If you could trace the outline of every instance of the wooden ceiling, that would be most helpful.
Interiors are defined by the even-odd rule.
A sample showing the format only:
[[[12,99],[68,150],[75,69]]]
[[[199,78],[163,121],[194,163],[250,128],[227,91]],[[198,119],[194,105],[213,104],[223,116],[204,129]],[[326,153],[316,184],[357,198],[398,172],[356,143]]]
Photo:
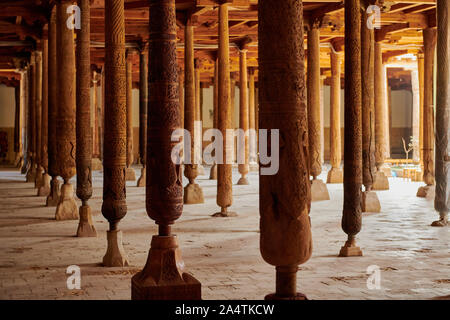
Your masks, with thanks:
[[[30,56],[30,52],[39,46],[39,42],[47,37],[47,24],[50,11],[56,0],[1,0],[0,5],[0,77],[11,77],[11,73],[5,76],[5,72],[22,68]],[[398,1],[378,0],[363,0],[362,5],[375,4],[381,8],[381,28],[375,31],[377,40],[383,42],[383,59],[387,61],[408,53],[416,54],[422,50],[422,29],[436,26],[436,0],[402,0]],[[194,34],[195,56],[200,60],[201,72],[201,81],[207,84],[212,82],[215,55],[218,41],[218,8],[215,0],[176,0],[178,35],[178,58],[180,67],[183,67],[184,53],[184,27],[188,13],[192,14],[195,25]],[[342,0],[304,0],[304,9],[305,27],[312,21],[320,21],[320,33],[321,49],[320,62],[324,76],[330,76],[330,65],[329,54],[331,50],[342,51],[344,43],[344,4]],[[229,16],[231,72],[239,72],[239,54],[236,43],[248,37],[252,41],[248,46],[248,66],[257,66],[258,15],[257,11],[258,0],[231,0]],[[125,0],[126,32],[127,47],[133,51],[133,80],[137,85],[139,68],[137,49],[146,43],[148,36],[148,0]],[[104,0],[91,0],[91,63],[100,69],[104,62]],[[404,73],[391,73],[390,75],[401,75]]]

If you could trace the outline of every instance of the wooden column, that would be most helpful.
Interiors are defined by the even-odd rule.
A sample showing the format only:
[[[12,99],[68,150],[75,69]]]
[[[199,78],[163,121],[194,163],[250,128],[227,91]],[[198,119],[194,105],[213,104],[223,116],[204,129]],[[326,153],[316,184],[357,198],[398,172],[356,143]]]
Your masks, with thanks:
[[[191,137],[194,139],[195,149],[195,154],[197,166],[197,175],[205,175],[204,169],[202,163],[203,162],[202,155],[203,148],[202,145],[203,126],[202,121],[202,107],[201,94],[200,69],[200,62],[198,58],[194,58],[194,76],[195,86],[195,118],[194,135]]]
[[[340,110],[341,88],[341,55],[333,50],[330,54],[331,66],[331,75],[330,98],[330,161],[331,167],[327,177],[327,183],[343,183],[343,173],[340,167],[342,158],[341,151],[341,125]]]
[[[361,256],[362,252],[360,248],[356,246],[356,242],[355,235],[360,232],[362,222],[361,213],[362,164],[362,130],[361,125],[362,121],[361,114],[361,37],[360,33],[361,27],[360,0],[347,0],[345,3],[345,104],[346,108],[345,117],[344,172],[344,202],[342,222],[341,224],[344,231],[348,236],[346,243],[341,249],[339,255],[343,257],[354,256]]]
[[[21,144],[20,137],[21,123],[20,119],[21,111],[21,89],[23,81],[23,74],[22,72],[21,79],[18,84],[15,88],[15,108],[14,131],[14,151],[16,155],[14,162],[15,166],[20,168],[21,158],[22,158],[21,153]]]
[[[24,109],[23,118],[24,133],[23,138],[23,161],[22,166],[20,170],[21,174],[26,174],[28,170],[30,163],[29,155],[30,151],[30,143],[29,139],[30,131],[30,125],[29,121],[30,111],[29,99],[30,75],[30,67],[26,65],[23,77],[23,97],[24,95],[23,104]]]
[[[218,128],[218,68],[217,51],[216,53],[216,57],[214,60],[214,64],[213,93],[213,128],[216,129]],[[214,162],[212,166],[211,166],[209,179],[212,180],[217,180],[217,165],[215,161]],[[212,158],[216,156],[216,150],[214,149],[211,154]]]
[[[50,192],[46,201],[46,206],[56,206],[59,201],[60,193],[59,180],[57,180],[59,164],[58,166],[57,144],[56,145],[57,135],[56,126],[58,110],[58,80],[57,45],[57,6],[54,6],[51,15],[48,27],[48,48],[49,52],[48,71],[48,141],[48,172],[51,177],[50,188]]]
[[[423,180],[426,185],[419,188],[417,195],[419,197],[426,197],[434,193],[435,185],[434,151],[434,144],[435,140],[434,133],[434,114],[433,91],[433,68],[436,43],[436,29],[428,28],[423,30],[424,52],[424,102],[423,125]]]
[[[383,65],[381,42],[376,42],[374,52],[374,86],[375,94],[374,98],[375,118],[375,163],[377,170],[372,188],[374,190],[389,190],[389,182],[383,170],[385,166],[384,162],[387,155],[387,139],[386,134],[389,123],[388,116],[388,111],[386,95],[387,95],[386,88],[386,77],[385,73],[386,71]]]
[[[41,117],[41,141],[40,145],[41,155],[41,166],[43,170],[43,174],[41,182],[39,186],[37,195],[47,197],[50,193],[50,182],[51,178],[48,172],[48,62],[49,64],[48,55],[48,40],[43,40],[42,63],[42,84]]]
[[[99,128],[99,134],[100,140],[99,138],[100,146],[100,158],[103,163],[104,157],[104,144],[105,112],[105,102],[106,98],[105,93],[105,82],[106,84],[105,75],[105,68],[103,65],[101,73],[101,85],[102,97],[101,101],[102,101],[99,112],[100,121],[98,122],[100,123]]]
[[[41,161],[41,154],[42,128],[41,130],[42,122],[42,83],[43,81],[42,76],[43,72],[42,59],[42,54],[43,40],[38,43],[38,51],[36,51],[36,55],[35,74],[34,72],[35,80],[35,120],[34,118],[35,126],[35,132],[36,136],[35,141],[35,151],[36,169],[35,188],[39,189],[41,187],[43,179],[43,169]]]
[[[68,28],[66,24],[67,16],[67,9],[73,2],[69,0],[59,0],[57,3],[57,56],[58,72],[57,76],[58,90],[58,111],[56,121],[56,135],[57,139],[56,143],[59,169],[58,167],[58,173],[64,179],[64,184],[61,188],[61,195],[56,209],[55,220],[78,220],[79,216],[75,200],[73,187],[69,181],[76,174],[76,132],[75,123],[76,119],[75,94],[75,70],[74,37],[73,30]]]
[[[278,145],[271,143],[269,153],[273,152],[274,148],[279,148],[279,171],[273,175],[262,175],[260,166],[260,189],[259,193],[260,223],[260,248],[262,256],[266,262],[276,267],[276,293],[267,295],[265,299],[296,300],[306,299],[305,295],[297,292],[296,278],[299,264],[306,262],[311,257],[312,247],[309,212],[311,199],[308,161],[307,138],[308,126],[306,98],[303,33],[303,8],[302,1],[292,0],[281,1],[275,0],[265,0],[260,2],[258,7],[259,33],[259,89],[260,105],[259,128],[268,130],[272,135],[274,130],[279,130],[280,141]]]
[[[424,102],[424,57],[423,53],[419,53],[417,56],[418,68],[419,79],[420,101],[419,125],[419,142],[420,162],[423,173],[423,124]]]
[[[176,27],[175,0],[150,0],[149,35],[149,123],[147,139],[147,151],[148,167],[146,189],[146,199],[147,213],[158,225],[159,231],[157,236],[153,236],[148,259],[144,269],[132,277],[132,299],[149,299],[156,300],[163,299],[174,300],[201,299],[201,284],[191,275],[186,273],[177,241],[177,237],[171,233],[171,225],[181,216],[183,207],[183,198],[181,165],[173,163],[171,157],[171,151],[177,142],[171,141],[172,132],[180,127],[179,97],[177,67],[176,42]]]
[[[241,176],[237,183],[239,185],[248,185],[249,183],[246,176],[249,171],[249,137],[248,133],[249,123],[248,96],[247,55],[247,49],[241,45],[239,51],[240,73],[240,78],[239,83],[240,87],[239,94],[240,98],[239,103],[239,127],[242,131],[238,136],[239,155],[238,156],[238,169]]]
[[[147,121],[148,99],[148,55],[143,48],[140,52],[139,57],[139,68],[140,72],[139,85],[139,153],[140,161],[142,165],[141,174],[137,182],[137,187],[144,187],[146,180],[146,153],[147,141],[146,137],[147,131]]]
[[[98,87],[100,75],[96,70],[92,70],[92,77],[93,99],[93,119],[92,142],[93,140],[92,146],[93,150],[92,155],[91,171],[102,170],[103,166],[100,159],[101,155],[100,148],[100,140],[102,139],[100,134],[101,116],[101,107],[98,103]]]
[[[81,16],[81,28],[77,32],[76,65],[76,136],[77,148],[76,157],[77,185],[76,192],[77,196],[82,202],[79,211],[80,218],[77,230],[77,237],[95,237],[97,234],[92,221],[91,210],[88,201],[92,195],[92,140],[90,102],[90,86],[91,80],[90,57],[90,0],[79,0]]]
[[[198,175],[198,168],[199,164],[196,155],[195,127],[196,115],[196,101],[194,57],[194,29],[189,16],[185,28],[185,80],[185,98],[184,129],[189,133],[189,137],[184,137],[185,144],[184,161],[184,174],[189,181],[189,182],[184,189],[184,204],[195,204],[204,202],[203,192],[200,186],[194,181]]]
[[[370,18],[365,9],[361,15],[361,78],[362,84],[361,88],[362,106],[362,174],[365,190],[362,194],[362,212],[380,212],[381,208],[379,200],[376,193],[372,191],[376,171],[375,160],[375,127],[374,94],[374,29],[367,28],[367,21]]]
[[[35,117],[35,93],[36,89],[35,76],[36,69],[35,60],[36,52],[32,52],[30,60],[29,71],[29,76],[28,105],[29,109],[28,116],[28,130],[27,134],[28,138],[28,157],[27,155],[29,166],[26,175],[26,182],[34,182],[36,178],[35,146],[36,144]]]
[[[432,222],[432,226],[445,226],[448,222],[448,214],[450,210],[450,64],[450,5],[448,1],[444,0],[437,0],[437,70],[440,70],[437,74],[436,116],[436,184],[435,209],[440,213],[440,220]]]
[[[255,68],[253,67],[248,68],[249,86],[249,116],[249,161],[251,165],[256,165],[257,161],[257,138],[256,140],[255,112]]]
[[[126,166],[127,164],[126,173],[126,181],[135,181],[136,177],[135,172],[132,166],[134,160],[133,149],[133,118],[132,95],[132,52],[129,50],[127,50],[126,57],[126,92],[127,128],[127,147]]]
[[[233,136],[228,129],[232,129],[231,124],[231,108],[232,106],[230,96],[231,92],[230,87],[229,43],[228,9],[228,3],[224,2],[220,2],[219,9],[219,24],[218,28],[219,34],[218,59],[218,124],[217,128],[222,133],[223,139],[223,163],[218,163],[217,188],[217,204],[222,210],[212,215],[215,217],[225,217],[236,216],[236,213],[227,210],[232,204],[232,169],[233,147]]]
[[[412,158],[415,163],[419,163],[420,157],[419,146],[420,124],[420,94],[419,75],[418,71],[414,68],[411,72],[411,81],[413,101],[412,112],[412,134],[413,140],[412,142],[414,147],[413,152]]]
[[[124,0],[105,0],[105,71],[103,84],[105,92],[104,115],[104,137],[103,162],[104,169],[102,213],[109,223],[107,234],[108,249],[103,259],[103,265],[110,267],[117,266],[127,266],[128,262],[122,244],[122,232],[117,228],[120,221],[127,213],[126,194],[126,183],[125,179],[126,171],[127,149],[127,101],[126,72],[125,41],[125,25]]]
[[[307,92],[308,118],[309,159],[309,164],[310,174],[313,178],[311,185],[311,201],[329,200],[330,199],[326,184],[321,180],[316,178],[322,173],[320,130],[321,132],[320,109],[320,40],[319,23],[315,21],[310,23],[307,40],[308,42],[308,56],[307,84],[308,88]]]

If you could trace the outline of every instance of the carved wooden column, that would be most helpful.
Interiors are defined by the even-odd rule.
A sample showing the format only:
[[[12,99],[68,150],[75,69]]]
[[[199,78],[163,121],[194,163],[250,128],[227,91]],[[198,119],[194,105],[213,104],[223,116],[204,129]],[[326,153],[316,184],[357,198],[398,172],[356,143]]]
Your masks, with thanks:
[[[424,57],[423,53],[419,53],[417,56],[418,69],[419,79],[420,103],[419,124],[419,144],[420,158],[420,162],[422,170],[422,174],[423,172],[423,123],[424,103],[424,99],[423,101],[424,95]]]
[[[180,67],[178,68],[179,86],[179,95],[180,107],[180,111],[181,127],[184,128],[184,69]]]
[[[413,150],[412,158],[414,162],[418,163],[420,159],[419,145],[420,125],[420,95],[419,76],[419,72],[414,68],[411,72],[411,82],[413,103],[412,108],[412,133],[414,149]]]
[[[159,228],[158,236],[153,236],[147,262],[143,270],[132,277],[132,299],[171,300],[201,299],[201,284],[192,276],[185,271],[184,265],[176,236],[171,233],[171,225],[181,216],[183,207],[183,195],[181,165],[173,163],[171,157],[171,151],[177,142],[171,140],[172,132],[180,127],[179,97],[177,67],[176,42],[176,23],[175,0],[150,0],[149,49],[149,117],[147,141],[147,163],[148,167],[146,187],[146,206],[149,217],[155,221]]]
[[[320,40],[319,21],[312,21],[309,27],[307,39],[308,45],[307,63],[308,68],[307,73],[307,84],[308,88],[307,92],[308,118],[309,157],[309,164],[310,174],[313,178],[311,185],[311,201],[329,200],[330,198],[326,185],[323,181],[316,178],[322,173],[320,133],[321,129],[320,112]]]
[[[240,67],[239,71],[240,77],[239,83],[240,87],[239,96],[239,127],[243,132],[243,134],[238,135],[238,146],[242,146],[238,149],[240,153],[238,156],[238,169],[241,176],[237,183],[239,185],[248,185],[249,183],[246,176],[249,171],[249,136],[248,132],[249,122],[248,97],[247,64],[247,50],[245,44],[240,44],[239,57]]]
[[[385,161],[387,153],[386,134],[388,123],[387,103],[386,96],[387,95],[386,88],[386,77],[385,73],[386,71],[383,65],[381,42],[376,42],[374,52],[374,84],[375,96],[374,100],[375,116],[375,162],[377,170],[372,188],[374,190],[389,190],[389,182],[383,170],[385,167]]]
[[[249,86],[249,127],[249,158],[250,166],[254,168],[257,167],[257,141],[256,137],[255,114],[255,68],[253,67],[248,68]]]
[[[93,119],[92,142],[93,140],[92,146],[93,150],[92,155],[91,170],[93,171],[98,170],[102,170],[103,166],[100,157],[100,143],[101,138],[100,133],[100,127],[101,118],[100,120],[101,113],[101,109],[98,103],[98,91],[99,75],[97,71],[93,69],[92,74],[93,101]]]
[[[41,187],[43,180],[43,169],[41,161],[41,157],[42,149],[41,151],[42,131],[42,86],[43,78],[42,80],[43,71],[42,58],[43,60],[42,54],[43,40],[38,43],[38,51],[36,51],[36,57],[35,74],[34,72],[36,86],[35,91],[35,132],[36,136],[35,140],[35,155],[36,169],[35,188],[39,189]]]
[[[197,175],[204,175],[205,173],[203,165],[203,160],[202,153],[203,149],[202,144],[203,126],[202,119],[202,110],[201,91],[202,91],[200,79],[200,62],[198,58],[194,58],[194,63],[195,99],[195,118],[194,135],[191,137],[194,139],[195,149],[195,154],[197,166]]]
[[[79,0],[78,3],[80,7],[81,17],[81,28],[77,32],[76,69],[76,139],[77,145],[76,160],[77,182],[76,194],[82,203],[79,209],[80,218],[77,233],[77,237],[95,237],[97,233],[92,221],[91,210],[88,201],[92,195],[92,134],[91,127],[90,94],[91,73],[90,64],[90,0]]]
[[[345,3],[345,104],[346,108],[345,117],[344,171],[344,204],[342,221],[341,225],[348,238],[345,244],[341,249],[339,255],[343,257],[354,256],[361,256],[362,252],[360,248],[356,246],[356,241],[355,237],[361,228],[361,199],[362,177],[362,162],[361,93],[361,40],[360,35],[361,25],[360,4],[360,0],[347,0]]]
[[[36,143],[35,120],[35,93],[36,89],[35,76],[36,68],[35,59],[36,53],[32,52],[30,60],[29,71],[29,77],[28,100],[28,105],[29,109],[28,116],[28,133],[27,131],[28,151],[27,155],[28,161],[28,169],[26,175],[26,182],[34,182],[36,178],[35,148]]]
[[[126,72],[125,41],[125,25],[124,0],[105,0],[105,74],[104,78],[105,96],[104,146],[103,155],[104,176],[102,213],[109,223],[109,229],[107,233],[107,251],[103,259],[103,265],[110,267],[117,266],[128,266],[128,261],[122,243],[122,232],[117,228],[120,221],[127,213],[126,194],[126,182],[125,178],[126,172],[127,148],[127,95]]]
[[[57,6],[54,6],[52,11],[48,28],[48,52],[49,57],[48,66],[48,144],[48,172],[51,177],[50,188],[50,192],[46,201],[46,206],[55,206],[59,203],[60,191],[58,176],[58,159],[56,142],[57,138],[56,126],[58,110],[58,80],[57,47]]]
[[[236,216],[236,213],[227,210],[232,204],[232,162],[234,150],[233,149],[233,137],[231,123],[231,109],[235,106],[230,102],[235,100],[230,98],[231,91],[230,86],[229,46],[228,6],[228,3],[221,1],[219,7],[219,24],[218,29],[219,33],[218,56],[218,124],[217,128],[221,133],[223,137],[223,150],[222,163],[218,163],[217,176],[217,204],[222,210],[212,215],[215,217],[227,217]]]
[[[216,57],[214,60],[214,68],[213,89],[213,128],[216,129],[218,128],[218,68],[217,51],[216,53]],[[209,179],[212,180],[217,180],[217,163],[214,161],[213,165],[211,166]],[[212,158],[216,156],[216,150],[214,149],[211,154]]]
[[[264,0],[259,3],[258,11],[259,27],[259,89],[260,103],[259,128],[279,131],[279,145],[271,144],[271,148],[279,148],[279,171],[273,175],[262,175],[263,165],[260,169],[260,248],[262,256],[267,263],[276,266],[276,293],[266,295],[266,299],[295,300],[307,299],[305,295],[297,292],[296,278],[298,267],[310,258],[312,251],[312,244],[309,213],[311,200],[307,146],[308,124],[306,99],[303,34],[303,10],[302,1],[292,0],[281,1],[275,0]]]
[[[146,137],[147,131],[147,119],[148,97],[148,56],[143,48],[140,52],[139,59],[140,74],[139,89],[139,151],[140,161],[142,165],[141,174],[137,182],[137,187],[144,187],[146,180],[146,145],[147,141]]]
[[[327,183],[343,183],[343,173],[340,167],[342,158],[341,151],[341,125],[340,110],[341,88],[341,55],[333,50],[330,54],[331,66],[331,75],[330,98],[330,161],[331,167],[327,177]]]
[[[428,28],[423,30],[424,52],[424,102],[423,125],[423,180],[426,185],[419,188],[417,195],[419,197],[433,196],[435,189],[434,146],[435,139],[434,136],[434,116],[433,93],[433,69],[436,41],[436,29]]]
[[[126,173],[126,181],[135,181],[136,177],[135,172],[132,166],[134,160],[133,151],[133,124],[132,91],[132,54],[130,50],[127,50],[126,59],[126,95],[127,117],[127,157],[126,166],[127,164]]]
[[[199,164],[196,155],[196,147],[195,134],[196,130],[195,126],[196,116],[196,105],[195,82],[194,53],[194,27],[191,21],[191,17],[189,17],[185,27],[185,74],[184,78],[185,82],[185,98],[184,129],[189,133],[189,137],[184,137],[185,144],[184,153],[184,174],[189,181],[187,185],[184,188],[184,204],[195,204],[204,202],[204,198],[202,188],[194,181],[198,175],[198,168]]]
[[[23,159],[22,166],[20,170],[21,174],[25,174],[27,173],[30,162],[29,156],[30,152],[30,122],[29,116],[30,116],[29,94],[30,94],[29,88],[30,86],[30,67],[26,65],[25,70],[23,77],[23,92],[24,98],[23,102],[24,112],[23,117],[24,133],[23,142],[24,140],[23,149]]]
[[[22,159],[21,144],[21,117],[20,119],[21,113],[21,90],[22,92],[24,73],[21,74],[21,79],[18,84],[15,88],[15,108],[14,131],[14,146],[15,158],[14,163],[15,167],[20,168]]]
[[[42,87],[41,120],[41,142],[40,146],[41,154],[41,165],[43,170],[43,174],[41,182],[38,189],[38,196],[43,196],[47,197],[50,192],[50,182],[51,178],[48,172],[48,61],[48,40],[43,40],[42,63]]]
[[[103,164],[104,156],[104,135],[105,129],[104,131],[105,125],[105,102],[106,98],[105,93],[105,82],[106,84],[105,75],[105,68],[103,65],[101,73],[101,86],[102,98],[101,100],[102,102],[99,109],[99,115],[100,119],[99,124],[100,122],[99,129],[99,134],[100,140],[99,138],[100,145],[99,143],[100,149],[100,158]]]
[[[365,190],[362,194],[362,212],[381,212],[381,206],[377,194],[372,189],[373,184],[376,171],[375,160],[375,131],[374,98],[374,30],[367,27],[367,23],[369,16],[364,8],[361,15],[361,76],[362,86],[361,85],[362,108],[362,173]]]
[[[76,173],[76,132],[75,123],[76,121],[75,72],[74,39],[73,30],[68,28],[66,24],[67,16],[67,9],[73,2],[69,0],[59,0],[57,3],[57,12],[58,16],[57,23],[57,56],[58,72],[57,76],[58,90],[58,108],[56,124],[56,133],[57,139],[56,143],[58,162],[58,172],[64,181],[61,192],[55,215],[56,220],[78,220],[79,217],[77,205],[74,198],[74,192],[73,187],[69,181]]]
[[[448,1],[444,0],[437,0],[437,70],[440,70],[437,74],[436,116],[436,184],[435,209],[439,212],[440,220],[432,222],[432,226],[445,226],[448,222],[448,214],[450,210],[450,64],[450,5]]]
[[[320,102],[320,159],[321,167],[324,163],[324,81],[327,77],[324,75],[320,75],[320,88],[319,92]]]

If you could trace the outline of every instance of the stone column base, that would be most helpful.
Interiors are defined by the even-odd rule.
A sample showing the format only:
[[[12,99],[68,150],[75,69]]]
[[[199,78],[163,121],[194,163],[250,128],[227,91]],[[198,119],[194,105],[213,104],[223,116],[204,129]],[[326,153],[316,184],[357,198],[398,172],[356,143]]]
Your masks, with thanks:
[[[240,176],[242,177],[238,180],[237,185],[249,185],[249,181],[248,181],[247,177],[243,176]]]
[[[36,168],[35,184],[35,188],[39,189],[42,186],[43,182],[43,177],[44,173],[42,167],[38,166],[37,170]]]
[[[107,231],[107,251],[103,259],[103,265],[107,267],[120,267],[129,266],[129,263],[123,247],[122,240],[122,231],[118,230],[114,230],[112,231]]]
[[[384,172],[384,171],[380,170],[382,171],[377,171],[375,177],[374,182],[372,188],[372,190],[389,190],[389,181]]]
[[[137,183],[137,187],[145,187],[146,185],[146,168],[144,167],[142,168],[141,169],[141,175],[138,180]]]
[[[361,204],[362,212],[372,212],[379,213],[381,210],[381,206],[377,195],[376,192],[370,191],[366,191],[362,193],[362,202]]]
[[[435,186],[433,185],[428,185],[424,186],[421,186],[418,190],[417,194],[415,195],[418,197],[426,198],[431,200],[434,199],[435,195]]]
[[[209,179],[212,180],[217,180],[217,165],[214,163],[211,168],[210,171],[210,175]]]
[[[330,200],[330,198],[326,185],[322,180],[318,179],[314,179],[311,183],[311,201],[319,201]]]
[[[228,208],[221,208],[221,211],[213,214],[212,217],[237,217],[237,213],[236,212],[228,211]]]
[[[339,255],[339,257],[345,257],[358,256],[362,256],[363,254],[361,249],[357,246],[356,247],[356,243],[354,239],[350,240],[348,240],[346,241],[344,246],[342,247],[341,248]]]
[[[59,182],[57,178],[55,177],[53,177],[50,182],[50,192],[46,200],[46,206],[51,207],[57,206],[58,202],[59,204],[60,193]]]
[[[102,170],[103,168],[103,166],[101,160],[98,158],[94,158],[92,159],[91,170],[93,171]]]
[[[35,182],[36,178],[36,169],[34,165],[32,164],[31,164],[26,174],[26,182]]]
[[[37,195],[40,196],[48,196],[50,193],[50,184],[51,176],[46,173],[45,173],[42,178],[42,182],[40,187],[39,187]]]
[[[128,181],[134,181],[136,180],[136,176],[135,171],[132,167],[127,167],[129,168],[126,168],[125,180]]]
[[[343,172],[341,168],[331,168],[327,176],[327,183],[333,184],[342,183],[343,183]]]
[[[79,218],[78,210],[76,202],[74,198],[74,193],[73,186],[69,183],[64,183],[61,188],[61,193],[58,204],[56,209],[55,220],[78,220]]]
[[[96,237],[97,233],[92,221],[91,208],[87,205],[82,205],[79,209],[79,214],[80,218],[76,236],[79,237]]]
[[[180,250],[179,250],[176,236],[153,236],[149,255],[145,266],[143,270],[132,277],[131,286],[131,298],[134,300],[201,300],[201,283],[191,275],[185,272]]]
[[[189,183],[184,189],[184,195],[183,200],[184,198],[184,204],[193,204],[204,203],[204,199],[203,192],[201,188],[198,184],[194,183]]]

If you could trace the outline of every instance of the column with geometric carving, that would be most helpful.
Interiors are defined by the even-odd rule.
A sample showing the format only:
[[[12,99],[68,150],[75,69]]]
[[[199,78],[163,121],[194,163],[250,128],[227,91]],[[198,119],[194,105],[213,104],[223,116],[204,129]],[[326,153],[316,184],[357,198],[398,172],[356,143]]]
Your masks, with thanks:
[[[127,156],[126,181],[135,181],[136,177],[135,172],[132,166],[134,158],[133,151],[133,124],[132,91],[132,52],[129,50],[127,50],[126,57],[126,90],[127,120]]]
[[[239,126],[240,132],[238,136],[238,169],[241,176],[237,183],[239,185],[248,185],[249,183],[246,176],[249,171],[249,135],[248,131],[249,123],[248,96],[248,89],[247,58],[247,42],[245,40],[238,44],[239,48],[239,57],[240,67],[239,71],[240,77],[240,89],[239,93],[240,97],[239,104]]]
[[[139,56],[140,75],[139,88],[139,153],[140,161],[142,165],[141,174],[137,182],[137,187],[144,187],[146,180],[146,143],[147,121],[148,99],[148,55],[145,51],[147,48],[144,46],[141,50]]]

